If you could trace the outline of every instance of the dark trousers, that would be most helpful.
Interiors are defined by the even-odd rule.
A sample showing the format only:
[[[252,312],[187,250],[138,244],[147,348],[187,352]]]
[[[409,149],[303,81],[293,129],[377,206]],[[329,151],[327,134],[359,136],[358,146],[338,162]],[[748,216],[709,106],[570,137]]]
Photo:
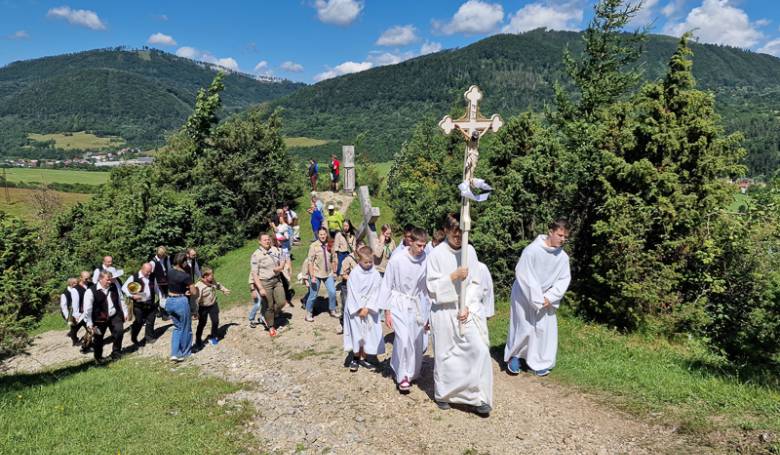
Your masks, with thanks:
[[[285,298],[287,302],[292,302],[292,299],[294,294],[289,281],[284,274],[280,274],[279,276],[284,288]]]
[[[134,320],[131,329],[131,338],[135,344],[142,327],[145,326],[145,338],[147,342],[154,338],[154,327],[157,310],[153,301],[148,302],[135,302],[133,310]]]
[[[99,329],[100,334],[95,333],[93,337],[93,342],[94,356],[97,361],[103,358],[103,342],[107,330],[110,330],[113,339],[112,354],[118,354],[121,352],[122,340],[123,340],[124,320],[123,316],[119,310],[107,321],[97,322],[93,325]]]
[[[344,279],[337,284],[336,288],[340,295],[342,311],[341,310],[340,323],[343,328],[344,322],[344,313],[346,313],[346,302],[348,294],[347,282]]]
[[[196,341],[198,344],[202,343],[202,337],[203,331],[206,325],[207,316],[211,321],[211,332],[210,337],[214,338],[218,338],[219,316],[219,311],[218,304],[216,304],[209,306],[199,306],[198,311],[198,322],[196,330]]]
[[[78,340],[78,338],[77,334],[80,328],[86,328],[86,322],[82,319],[83,320],[74,325],[70,326],[70,329],[68,335],[74,342]]]

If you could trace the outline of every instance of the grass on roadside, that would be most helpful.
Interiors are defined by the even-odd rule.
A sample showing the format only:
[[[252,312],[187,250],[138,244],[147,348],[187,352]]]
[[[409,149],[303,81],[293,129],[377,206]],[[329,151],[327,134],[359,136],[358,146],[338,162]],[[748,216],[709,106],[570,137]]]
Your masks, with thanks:
[[[724,429],[771,431],[780,436],[780,387],[777,383],[760,385],[725,373],[720,373],[710,367],[723,361],[709,353],[701,343],[691,340],[683,344],[674,344],[662,339],[652,338],[639,334],[623,335],[599,325],[586,323],[564,312],[559,315],[559,348],[557,365],[550,379],[594,394],[601,399],[619,408],[662,423],[677,426],[681,432],[701,434]],[[502,357],[509,324],[509,305],[506,300],[496,301],[496,316],[489,321],[491,345],[494,352]]]
[[[243,426],[251,417],[253,409],[245,403],[236,403],[220,406],[216,403],[229,393],[239,390],[240,386],[216,378],[199,375],[196,369],[186,367],[174,369],[162,362],[145,359],[124,359],[104,367],[95,367],[88,364],[68,366],[42,373],[0,376],[0,453],[36,453],[59,454],[103,453],[244,453],[254,442],[252,437],[243,431]]]

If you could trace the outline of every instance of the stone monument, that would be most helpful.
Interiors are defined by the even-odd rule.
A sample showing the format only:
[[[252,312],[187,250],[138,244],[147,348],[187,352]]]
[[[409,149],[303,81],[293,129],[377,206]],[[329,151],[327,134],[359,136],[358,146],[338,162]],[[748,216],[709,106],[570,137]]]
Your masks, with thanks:
[[[343,157],[342,161],[343,175],[344,180],[343,185],[343,191],[346,193],[351,194],[355,192],[356,181],[355,170],[355,153],[353,145],[344,145],[342,148]]]

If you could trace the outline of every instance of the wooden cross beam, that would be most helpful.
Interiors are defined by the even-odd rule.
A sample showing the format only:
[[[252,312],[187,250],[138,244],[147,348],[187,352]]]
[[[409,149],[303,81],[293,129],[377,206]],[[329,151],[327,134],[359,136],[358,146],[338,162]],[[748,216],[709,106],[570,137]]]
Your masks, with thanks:
[[[373,249],[377,239],[375,223],[380,215],[380,209],[377,207],[372,207],[368,187],[366,186],[360,186],[358,190],[359,201],[361,206],[361,211],[363,220],[356,235],[356,242],[360,242],[364,237],[366,240],[366,245]]]

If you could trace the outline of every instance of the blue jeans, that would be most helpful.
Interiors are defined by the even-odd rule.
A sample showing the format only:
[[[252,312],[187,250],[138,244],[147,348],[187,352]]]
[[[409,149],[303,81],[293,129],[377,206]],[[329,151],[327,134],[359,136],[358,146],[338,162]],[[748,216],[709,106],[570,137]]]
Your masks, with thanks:
[[[185,296],[176,296],[174,297],[169,297],[166,302],[166,311],[171,315],[174,325],[171,343],[171,355],[182,358],[190,355],[192,343],[191,316],[190,312],[189,299]]]
[[[312,313],[315,300],[316,300],[321,282],[325,282],[326,288],[328,292],[329,306],[330,311],[336,311],[336,292],[334,278],[331,274],[327,278],[312,278],[309,290],[309,295],[306,304],[306,309],[307,313]]]
[[[254,303],[250,311],[249,316],[249,321],[251,322],[256,320],[256,317],[257,313],[261,308],[262,299],[259,295],[259,293],[258,293],[256,299],[255,297]]]

